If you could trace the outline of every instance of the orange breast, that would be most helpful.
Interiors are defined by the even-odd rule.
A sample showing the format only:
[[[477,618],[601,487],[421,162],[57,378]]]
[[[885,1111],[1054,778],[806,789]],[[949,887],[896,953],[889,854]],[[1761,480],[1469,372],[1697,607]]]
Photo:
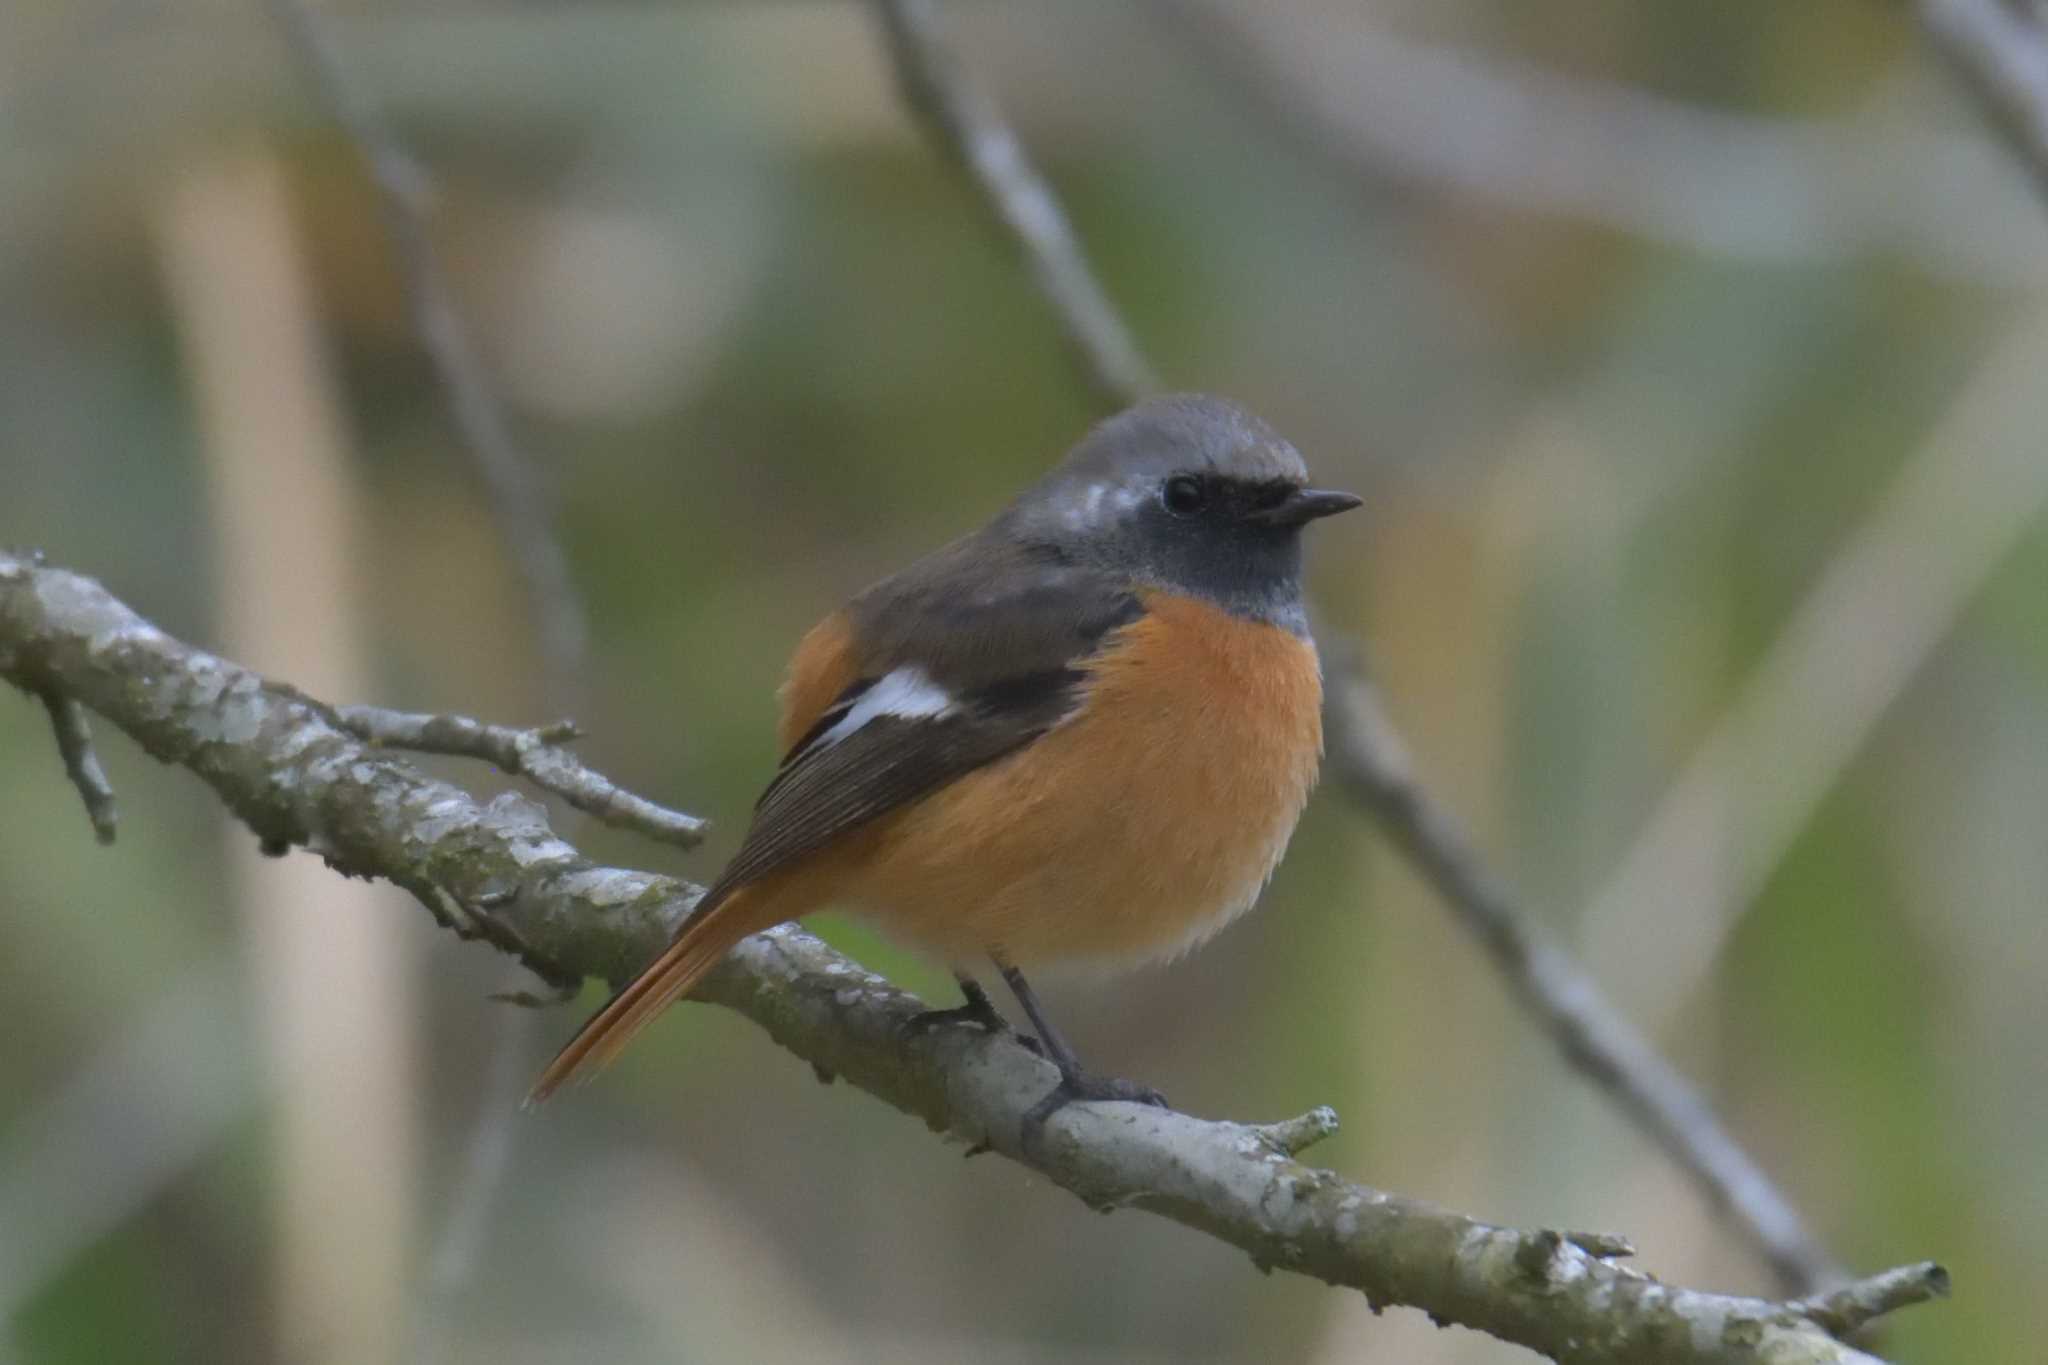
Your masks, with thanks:
[[[1092,667],[1087,700],[1076,716],[1027,748],[957,781],[849,841],[842,893],[889,931],[955,962],[969,963],[994,948],[1021,965],[1065,961],[1130,962],[1173,954],[1205,938],[1251,904],[1281,855],[1315,779],[1321,748],[1319,669],[1311,644],[1279,628],[1243,620],[1192,599],[1159,594]]]

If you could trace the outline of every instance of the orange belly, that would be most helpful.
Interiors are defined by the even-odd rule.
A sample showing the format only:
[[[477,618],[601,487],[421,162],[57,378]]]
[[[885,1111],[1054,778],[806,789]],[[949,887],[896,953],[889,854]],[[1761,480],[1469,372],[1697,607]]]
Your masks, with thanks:
[[[1065,962],[1131,963],[1171,955],[1200,942],[1250,906],[1280,858],[1314,781],[1321,751],[1320,677],[1312,645],[1283,629],[1238,618],[1191,599],[1155,594],[1141,617],[1092,666],[1088,697],[1074,717],[1026,748],[959,780],[855,836],[833,863],[831,899],[859,909],[893,935],[954,962],[969,964],[993,949],[1019,965]]]

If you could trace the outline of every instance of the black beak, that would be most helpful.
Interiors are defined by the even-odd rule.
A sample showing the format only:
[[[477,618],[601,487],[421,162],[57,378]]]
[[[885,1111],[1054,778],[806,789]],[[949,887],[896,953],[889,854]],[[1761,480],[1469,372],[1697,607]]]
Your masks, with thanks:
[[[1361,505],[1363,500],[1358,496],[1349,492],[1303,488],[1295,490],[1277,505],[1252,514],[1248,519],[1262,524],[1286,527],[1299,527],[1311,521],[1351,510]]]

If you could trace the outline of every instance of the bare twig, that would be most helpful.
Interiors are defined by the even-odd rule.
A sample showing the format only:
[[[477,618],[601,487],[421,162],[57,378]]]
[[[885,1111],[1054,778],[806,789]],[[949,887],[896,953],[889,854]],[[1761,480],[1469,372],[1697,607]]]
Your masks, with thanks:
[[[1259,1126],[1255,1129],[1261,1141],[1274,1150],[1289,1157],[1297,1156],[1309,1147],[1333,1135],[1338,1131],[1339,1123],[1337,1113],[1329,1106],[1320,1106],[1292,1119]]]
[[[89,724],[83,709],[74,701],[54,692],[39,694],[51,722],[56,743],[68,777],[79,793],[98,842],[107,846],[115,841],[117,829],[116,796],[93,747]]]
[[[2048,197],[2048,29],[2033,13],[1999,0],[1918,0],[1918,14],[1933,43],[2017,156],[2038,191]]]
[[[966,170],[985,201],[1023,256],[1097,396],[1110,406],[1121,406],[1158,385],[1123,320],[1095,276],[1061,206],[999,110],[939,35],[932,0],[876,0],[896,76],[908,104],[926,120],[941,144]]]
[[[577,761],[561,744],[579,735],[571,721],[525,730],[489,725],[465,716],[410,713],[366,706],[344,706],[336,712],[343,726],[359,738],[382,747],[479,759],[491,763],[510,775],[520,776],[606,824],[688,849],[700,843],[708,822],[633,794]]]
[[[1716,1206],[1726,1210],[1762,1251],[1787,1292],[1802,1294],[1839,1279],[1840,1274],[1784,1196],[1720,1125],[1709,1106],[1602,997],[1593,980],[1561,950],[1535,931],[1517,900],[1484,866],[1455,820],[1423,787],[1370,682],[1350,659],[1331,661],[1332,763],[1347,793],[1377,817],[1391,839],[1480,943],[1533,1017],[1556,1042],[1568,1063],[1603,1091],[1697,1181]],[[1000,215],[1013,215],[1010,186],[980,168],[970,151],[976,140],[1015,149],[1018,140],[933,34],[933,15],[923,0],[877,0],[906,95],[939,140],[956,151]],[[1051,283],[1068,279],[1062,258],[1020,232],[1020,244],[1071,337],[1093,335],[1097,312],[1111,307],[1097,290],[1083,291],[1084,308]],[[1049,189],[1033,179],[1027,201],[1033,213],[1052,222],[1045,239],[1070,244],[1074,237]],[[1099,366],[1085,369],[1098,394],[1112,406],[1132,401],[1149,385],[1120,382]]]
[[[349,138],[373,182],[402,279],[407,307],[454,421],[476,465],[505,542],[531,598],[550,675],[550,705],[576,710],[587,640],[585,614],[554,529],[549,500],[532,462],[518,442],[458,310],[428,227],[433,193],[426,173],[387,128],[375,104],[353,83],[331,35],[308,0],[269,0],[294,53],[312,77],[327,108]]]
[[[1580,1231],[1567,1231],[1562,1234],[1565,1240],[1594,1256],[1603,1259],[1620,1259],[1634,1257],[1637,1250],[1628,1239],[1610,1234]]]
[[[1565,1361],[1716,1365],[1872,1362],[1825,1330],[1816,1313],[1846,1324],[1942,1292],[1947,1278],[1932,1264],[1893,1271],[1814,1305],[1691,1292],[1612,1263],[1613,1238],[1589,1252],[1585,1235],[1496,1227],[1304,1166],[1279,1150],[1330,1125],[1320,1113],[1261,1129],[1129,1104],[1076,1104],[1061,1111],[1027,1144],[1022,1121],[1055,1078],[1051,1065],[1010,1037],[960,1029],[905,1036],[922,1003],[788,925],[741,942],[698,994],[747,1015],[790,1052],[953,1136],[1020,1161],[1097,1208],[1134,1207],[1176,1220],[1246,1251],[1256,1263],[1363,1290],[1375,1304],[1412,1306]],[[341,873],[386,878],[406,889],[449,928],[488,940],[554,980],[594,975],[621,982],[662,946],[700,892],[677,879],[593,864],[553,833],[537,805],[507,796],[485,805],[349,734],[327,706],[171,638],[88,579],[0,551],[0,677],[32,691],[56,689],[118,725],[155,757],[190,769],[265,841],[314,847]]]
[[[1950,1278],[1945,1268],[1932,1261],[1895,1268],[1841,1287],[1835,1291],[1799,1301],[1798,1310],[1836,1336],[1845,1339],[1881,1317],[1900,1308],[1946,1297],[1950,1291]]]

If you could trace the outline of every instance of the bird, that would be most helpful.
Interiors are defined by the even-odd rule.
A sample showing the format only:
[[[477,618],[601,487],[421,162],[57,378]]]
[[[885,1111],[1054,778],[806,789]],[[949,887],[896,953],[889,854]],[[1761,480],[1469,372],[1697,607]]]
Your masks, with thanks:
[[[534,1083],[530,1103],[600,1069],[747,935],[835,904],[951,966],[966,1003],[919,1017],[916,1026],[1009,1027],[974,974],[983,958],[994,964],[1036,1030],[1034,1046],[1059,1069],[1059,1083],[1026,1114],[1027,1127],[1074,1100],[1164,1101],[1153,1089],[1084,1069],[1022,971],[1073,964],[1128,968],[1194,948],[1252,905],[1278,864],[1315,782],[1322,754],[1321,671],[1303,600],[1303,528],[1362,504],[1355,494],[1310,487],[1304,457],[1269,425],[1229,399],[1179,393],[1145,400],[1093,426],[1055,467],[982,526],[860,592],[801,638],[780,693],[780,765],[758,800],[740,848],[658,956],[585,1023]]]

